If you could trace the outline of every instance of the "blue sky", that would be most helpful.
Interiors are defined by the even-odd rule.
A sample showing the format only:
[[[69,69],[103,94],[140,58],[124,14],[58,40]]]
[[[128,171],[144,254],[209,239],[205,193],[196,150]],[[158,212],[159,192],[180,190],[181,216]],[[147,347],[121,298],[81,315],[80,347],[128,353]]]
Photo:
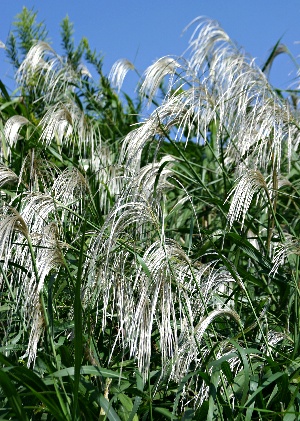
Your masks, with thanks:
[[[68,14],[75,27],[75,43],[83,36],[88,37],[91,47],[104,54],[104,72],[108,73],[115,60],[124,57],[132,61],[141,73],[156,59],[165,55],[181,55],[187,46],[190,32],[181,36],[183,28],[197,16],[206,16],[217,20],[233,40],[261,64],[266,60],[271,49],[280,37],[296,58],[300,53],[300,44],[294,43],[300,40],[300,0],[294,0],[180,0],[105,0],[54,0],[48,1],[2,0],[0,23],[0,40],[5,42],[15,15],[21,11],[23,6],[31,8],[38,12],[38,19],[45,22],[52,40],[52,46],[59,52],[60,44],[59,25],[63,18]],[[271,72],[271,81],[280,88],[287,87],[296,75],[295,68],[287,56],[278,56]],[[0,49],[0,78],[7,83],[8,79],[3,75],[12,75],[12,70],[6,62],[4,51]],[[131,75],[123,88],[132,95],[133,87],[137,81],[137,76]]]

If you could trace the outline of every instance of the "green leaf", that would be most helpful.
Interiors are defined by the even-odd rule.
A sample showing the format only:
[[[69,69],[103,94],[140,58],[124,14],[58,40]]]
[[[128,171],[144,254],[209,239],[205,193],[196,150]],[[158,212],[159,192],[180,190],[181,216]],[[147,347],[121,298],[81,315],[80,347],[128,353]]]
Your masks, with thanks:
[[[206,399],[202,404],[200,408],[197,409],[195,416],[195,420],[199,421],[206,420],[207,418],[209,407],[209,403]]]
[[[248,395],[250,382],[250,370],[248,361],[247,356],[247,350],[246,350],[239,345],[236,341],[232,340],[229,341],[234,345],[241,357],[244,368],[244,378],[243,391],[241,399],[241,405],[244,405]]]
[[[132,419],[130,420],[138,421],[138,419],[136,415],[134,414],[132,414],[133,406],[134,406],[131,399],[123,393],[119,393],[118,396],[117,396],[127,413],[127,419]]]
[[[169,410],[165,408],[155,406],[157,407],[154,407],[153,405],[153,409],[154,411],[159,413],[163,415],[167,418],[171,420],[174,420],[178,418],[174,416]]]
[[[97,376],[113,378],[117,379],[126,380],[126,377],[120,375],[120,373],[110,370],[93,366],[81,366],[81,367],[80,371],[81,375],[86,375]],[[59,377],[74,376],[75,371],[75,367],[68,367],[70,368],[65,368],[63,369],[50,374],[49,376],[54,377]]]
[[[181,421],[191,421],[195,419],[194,416],[195,418],[195,411],[192,409],[186,409],[184,412],[183,417],[182,415]]]
[[[40,377],[31,370],[24,367],[9,367],[9,376],[21,385],[29,390],[38,400],[42,402],[49,411],[55,416],[57,420],[65,421],[69,419],[67,411],[64,404],[61,408],[62,402],[59,402],[59,395],[54,391],[49,388]]]
[[[232,384],[234,380],[234,377],[232,372],[231,371],[230,366],[228,362],[229,361],[223,361],[221,364],[221,368],[223,373],[224,373],[227,380],[229,384]]]
[[[152,276],[150,271],[147,265],[143,259],[140,255],[136,254],[137,259],[138,261],[141,265],[145,273],[149,279],[152,279]]]
[[[233,240],[236,245],[244,251],[246,255],[256,261],[269,272],[272,268],[272,264],[270,260],[262,256],[262,255],[261,251],[257,250],[250,242],[239,235],[231,232],[226,234],[226,237]]]
[[[12,410],[13,410],[15,415],[20,421],[24,421],[28,420],[27,414],[25,412],[23,408],[22,402],[20,398],[19,394],[14,385],[11,381],[8,374],[7,375],[4,371],[0,370],[0,384],[3,391],[7,398]]]
[[[78,393],[81,371],[83,349],[82,330],[82,313],[81,290],[82,272],[84,255],[85,239],[86,222],[83,223],[83,228],[78,266],[75,289],[74,308],[74,328],[75,336],[74,340],[75,356],[74,377],[73,408],[73,417],[79,418],[78,412],[79,410],[78,397]]]
[[[110,403],[101,393],[99,397],[99,402],[104,411],[105,411],[106,415],[109,420],[110,421],[121,421],[121,420],[111,405],[111,401]]]
[[[250,396],[245,404],[245,406],[249,406],[255,399],[256,396],[264,389],[277,380],[285,374],[286,373],[280,372],[276,372],[263,381],[262,385],[258,387],[254,393],[250,395]]]
[[[10,101],[10,97],[6,88],[6,87],[0,79],[0,88],[3,95],[6,101]]]

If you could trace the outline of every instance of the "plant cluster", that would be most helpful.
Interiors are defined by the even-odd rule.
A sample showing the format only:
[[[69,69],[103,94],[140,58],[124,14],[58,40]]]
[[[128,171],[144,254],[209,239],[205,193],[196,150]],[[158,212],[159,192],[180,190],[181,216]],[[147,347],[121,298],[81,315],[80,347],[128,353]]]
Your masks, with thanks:
[[[267,76],[276,55],[289,51],[277,43],[262,70],[239,49],[215,21],[198,18],[186,29],[193,29],[188,48],[182,57],[163,57],[147,69],[139,86],[138,99],[120,98],[113,85],[119,92],[126,73],[135,67],[127,60],[120,60],[113,67],[109,79],[102,74],[102,58],[92,51],[86,38],[75,47],[72,26],[67,17],[62,24],[62,55],[58,55],[48,43],[46,27],[36,22],[36,14],[24,8],[18,17],[6,47],[8,56],[16,69],[17,92],[11,95],[0,81],[1,160],[0,167],[0,327],[0,419],[39,420],[163,420],[298,420],[300,413],[300,369],[299,196],[298,187],[300,167],[298,161],[300,122],[296,90],[283,93],[269,84]],[[142,120],[141,109],[146,104],[152,107],[150,115]],[[91,77],[89,65],[98,73],[98,83]]]

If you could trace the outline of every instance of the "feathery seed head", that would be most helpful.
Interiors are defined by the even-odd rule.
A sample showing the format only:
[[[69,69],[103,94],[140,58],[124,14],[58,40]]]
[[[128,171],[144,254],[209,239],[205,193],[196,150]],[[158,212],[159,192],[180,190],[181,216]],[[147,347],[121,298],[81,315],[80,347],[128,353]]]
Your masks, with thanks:
[[[19,233],[24,237],[28,238],[29,233],[28,228],[24,220],[20,214],[13,208],[7,206],[3,206],[1,210],[0,231],[0,255],[1,259],[4,259],[4,266],[5,268],[13,252],[13,237]]]
[[[81,200],[88,189],[88,185],[86,180],[84,176],[75,168],[67,169],[61,174],[60,174],[54,182],[52,187],[52,191],[56,199],[62,202],[67,205],[71,203],[77,199]]]
[[[4,134],[10,148],[14,147],[17,142],[19,138],[19,133],[21,129],[24,125],[26,125],[30,124],[29,120],[26,118],[22,116],[15,115],[8,119],[5,125],[4,130]]]
[[[41,140],[45,142],[48,146],[57,134],[60,144],[63,138],[68,139],[72,135],[73,131],[72,123],[73,123],[72,115],[71,114],[64,104],[56,104],[54,107],[47,111],[47,112],[40,122],[39,125],[41,126],[42,130]]]
[[[43,41],[39,41],[31,47],[25,59],[18,70],[17,75],[17,81],[21,84],[29,84],[31,79],[34,74],[40,74],[44,71],[49,69],[50,65],[44,58],[46,55],[54,57],[56,54],[49,44]]]
[[[171,374],[171,378],[180,381],[189,371],[192,364],[196,368],[200,366],[206,355],[209,351],[203,343],[201,343],[204,334],[215,318],[220,317],[228,316],[234,319],[240,327],[242,325],[240,317],[235,311],[225,307],[225,308],[213,310],[208,315],[204,316],[196,326],[189,332],[185,331],[180,343],[178,354],[173,357]]]
[[[168,57],[163,57],[158,60],[145,71],[145,78],[141,86],[140,91],[141,96],[148,97],[148,104],[150,104],[159,86],[163,79],[167,75],[174,75],[176,69],[181,67],[178,61],[173,58],[166,56]]]
[[[6,184],[18,182],[19,178],[12,170],[3,164],[0,163],[0,186],[2,186]]]
[[[114,63],[112,67],[108,77],[112,84],[112,85],[116,87],[118,91],[119,92],[123,84],[124,79],[129,70],[134,70],[134,66],[129,60],[125,59],[120,59]]]
[[[300,244],[298,239],[294,238],[291,236],[286,236],[285,242],[279,242],[274,245],[273,257],[272,262],[273,266],[270,273],[271,276],[275,276],[278,271],[279,267],[283,265],[287,258],[291,255],[300,255]]]
[[[255,170],[248,170],[240,179],[227,198],[226,201],[233,195],[233,197],[228,214],[227,218],[228,218],[230,228],[235,220],[239,220],[240,217],[242,217],[242,221],[241,226],[243,227],[246,214],[250,206],[254,194],[258,192],[262,189],[264,192],[268,192],[268,188],[263,175],[259,171]]]

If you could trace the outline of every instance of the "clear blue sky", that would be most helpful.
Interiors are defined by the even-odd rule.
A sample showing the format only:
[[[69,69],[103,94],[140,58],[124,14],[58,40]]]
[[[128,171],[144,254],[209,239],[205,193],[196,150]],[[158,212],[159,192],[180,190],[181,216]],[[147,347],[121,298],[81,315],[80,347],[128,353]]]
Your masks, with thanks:
[[[132,61],[141,73],[156,59],[165,55],[179,55],[186,49],[190,33],[181,36],[182,31],[187,24],[197,16],[206,16],[217,20],[233,40],[252,56],[256,58],[258,64],[262,64],[270,51],[280,37],[297,58],[300,53],[300,44],[294,43],[300,40],[300,0],[150,0],[146,1],[140,0],[42,0],[38,1],[20,0],[2,0],[0,23],[0,40],[5,42],[15,15],[21,11],[23,6],[38,11],[38,19],[45,22],[52,40],[52,47],[59,51],[60,46],[59,25],[62,19],[68,14],[75,27],[75,43],[83,36],[88,37],[91,47],[104,54],[104,70],[107,74],[116,60],[124,57]],[[296,75],[294,67],[287,57],[279,56],[276,60],[271,73],[272,80],[276,86],[285,87]],[[4,51],[0,49],[0,78],[6,82],[4,75],[13,74],[6,62]],[[124,89],[130,94],[137,77],[133,74]]]

